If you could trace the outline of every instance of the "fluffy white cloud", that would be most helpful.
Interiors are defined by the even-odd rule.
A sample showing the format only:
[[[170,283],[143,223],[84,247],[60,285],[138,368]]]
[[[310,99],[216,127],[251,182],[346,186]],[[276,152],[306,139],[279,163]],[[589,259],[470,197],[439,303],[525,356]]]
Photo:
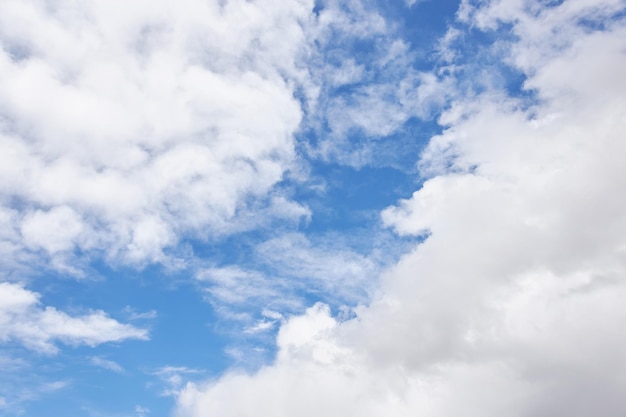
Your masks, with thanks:
[[[51,253],[67,250],[73,248],[73,242],[82,231],[82,224],[81,220],[75,212],[70,208],[66,206],[58,206],[49,211],[45,212],[38,210],[26,216],[21,223],[21,233],[26,246],[31,246],[35,248],[42,248]]]
[[[145,340],[149,338],[147,330],[121,323],[109,317],[103,311],[95,311],[85,315],[77,316],[71,316],[50,306],[42,307],[39,301],[39,294],[32,292],[17,284],[2,282],[0,286],[0,343],[17,342],[33,350],[51,354],[59,351],[54,343],[58,341],[71,345],[81,345],[94,346],[108,342],[117,342],[129,339],[136,339]]]
[[[11,225],[19,234],[10,238],[2,236],[3,244],[17,251],[40,251],[56,259],[73,250],[98,251],[111,260],[137,264],[166,261],[163,249],[174,246],[183,236],[202,238],[252,227],[261,220],[245,215],[249,203],[265,211],[264,215],[299,219],[309,212],[279,195],[266,196],[294,162],[293,134],[301,120],[300,103],[293,97],[295,85],[306,77],[296,63],[307,47],[303,29],[314,5],[308,0],[280,3],[269,1],[208,1],[188,0],[174,4],[167,1],[111,2],[63,0],[55,3],[11,0],[0,4],[0,196],[5,214],[11,212]]]
[[[507,46],[504,58],[527,74],[526,87],[535,90],[538,100],[531,108],[497,91],[475,97],[459,98],[439,119],[446,129],[431,141],[419,164],[423,175],[431,178],[412,197],[383,212],[383,220],[401,234],[423,235],[426,239],[383,276],[379,295],[367,306],[359,308],[355,319],[339,322],[331,317],[327,308],[318,305],[281,327],[276,361],[253,374],[232,372],[206,385],[189,384],[179,397],[179,415],[267,416],[380,416],[481,416],[624,415],[626,383],[625,325],[626,267],[626,168],[622,160],[626,152],[626,80],[626,27],[623,19],[613,14],[623,2],[603,1],[568,1],[546,7],[544,2],[483,2],[475,8],[464,5],[460,16],[478,27],[496,27],[499,21],[512,25],[519,39]],[[535,33],[554,33],[556,38],[541,43]]]

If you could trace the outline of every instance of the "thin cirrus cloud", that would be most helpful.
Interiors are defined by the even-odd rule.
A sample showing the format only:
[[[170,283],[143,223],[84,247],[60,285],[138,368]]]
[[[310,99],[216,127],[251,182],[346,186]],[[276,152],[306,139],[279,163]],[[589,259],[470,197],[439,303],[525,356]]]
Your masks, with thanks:
[[[473,416],[623,415],[626,368],[624,352],[626,316],[622,301],[626,293],[626,225],[624,116],[626,83],[621,75],[626,67],[623,2],[573,1],[546,6],[538,2],[462,2],[457,30],[469,26],[489,31],[510,29],[517,36],[493,45],[500,58],[525,74],[524,88],[533,90],[534,104],[492,88],[459,93],[439,119],[445,130],[433,138],[418,164],[426,181],[412,196],[383,211],[382,220],[401,235],[423,235],[425,240],[382,276],[380,291],[369,306],[357,308],[357,318],[339,323],[321,303],[285,323],[278,334],[276,361],[254,373],[231,372],[207,384],[190,384],[180,393],[178,415],[265,416],[421,415],[436,416],[466,415]],[[458,53],[444,53],[451,60]],[[465,87],[468,80],[457,80]]]

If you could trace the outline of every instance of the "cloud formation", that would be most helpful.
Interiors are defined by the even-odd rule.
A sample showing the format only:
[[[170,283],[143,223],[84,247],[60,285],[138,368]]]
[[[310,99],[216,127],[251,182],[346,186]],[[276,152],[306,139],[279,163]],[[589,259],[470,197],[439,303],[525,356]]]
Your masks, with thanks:
[[[102,311],[96,311],[80,316],[73,316],[49,306],[41,307],[39,300],[39,294],[26,290],[22,285],[3,282],[0,286],[0,343],[17,342],[30,349],[44,353],[53,354],[59,352],[55,342],[59,341],[71,345],[81,345],[94,346],[108,342],[118,342],[129,339],[148,340],[148,331],[128,324],[121,323],[109,317]]]
[[[350,316],[352,307],[368,301],[375,291],[377,276],[389,260],[378,252],[398,250],[391,245],[382,249],[383,244],[378,244],[365,255],[350,247],[337,236],[310,238],[300,233],[286,233],[259,243],[247,259],[237,263],[199,268],[196,274],[196,284],[219,317],[219,333],[228,334],[231,340],[225,352],[237,365],[252,369],[266,363],[274,353],[274,338],[276,329],[284,322],[285,316],[303,312],[315,300],[327,303],[342,316]]]
[[[301,119],[300,103],[293,97],[295,85],[304,75],[295,62],[306,48],[303,27],[313,6],[308,0],[285,3],[235,1],[226,3],[189,0],[174,5],[166,1],[146,1],[133,3],[66,0],[54,3],[7,1],[0,5],[0,195],[2,206],[0,220],[9,224],[1,237],[3,254],[18,259],[26,252],[50,258],[52,267],[79,275],[80,271],[70,259],[73,252],[95,253],[111,262],[138,265],[169,262],[165,250],[186,237],[200,239],[250,228],[272,216],[297,220],[308,211],[271,190],[294,162],[294,133]],[[265,212],[265,216],[243,216],[250,205]]]
[[[409,43],[402,39],[399,29],[378,10],[374,1],[352,1],[340,2],[329,0],[321,2],[322,6],[314,24],[309,29],[320,48],[313,50],[313,57],[309,62],[315,94],[307,101],[303,130],[316,132],[306,137],[312,141],[305,143],[309,153],[316,158],[358,168],[373,165],[394,164],[380,157],[381,150],[394,145],[387,145],[385,139],[402,129],[403,125],[411,118],[429,119],[433,117],[433,111],[443,105],[447,96],[448,80],[435,74],[414,69],[416,55]],[[407,143],[407,147],[415,144]]]
[[[122,374],[126,372],[124,368],[122,368],[119,364],[114,361],[103,358],[101,357],[95,356],[90,358],[90,363],[95,366],[120,374]]]
[[[459,13],[459,27],[477,27],[489,31],[508,31],[492,47],[502,60],[527,77],[523,87],[534,92],[533,104],[498,89],[461,90],[439,120],[445,131],[432,139],[418,164],[425,181],[413,196],[382,212],[383,221],[401,235],[422,235],[425,239],[383,275],[379,293],[369,305],[358,309],[356,318],[341,322],[331,316],[328,308],[319,304],[282,325],[277,340],[278,353],[275,362],[251,374],[233,371],[208,384],[188,384],[179,397],[178,416],[271,416],[382,416],[503,416],[601,415],[615,417],[626,414],[626,368],[623,300],[626,295],[626,211],[625,182],[626,80],[626,25],[622,14],[623,1],[571,1],[548,5],[543,2],[464,2]],[[461,87],[469,80],[457,80]]]

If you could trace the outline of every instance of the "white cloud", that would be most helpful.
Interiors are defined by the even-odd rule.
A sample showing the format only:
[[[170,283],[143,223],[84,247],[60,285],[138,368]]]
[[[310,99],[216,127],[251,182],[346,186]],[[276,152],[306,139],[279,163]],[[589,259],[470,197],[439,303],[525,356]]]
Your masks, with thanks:
[[[256,246],[250,267],[230,265],[205,268],[198,271],[196,278],[207,294],[207,298],[224,317],[247,323],[246,332],[253,333],[270,329],[282,318],[283,313],[303,312],[305,306],[305,298],[312,296],[335,306],[347,305],[353,306],[368,299],[374,289],[375,277],[382,267],[383,261],[376,253],[376,247],[368,257],[348,247],[335,236],[310,240],[301,233],[289,233],[270,239]]]
[[[397,247],[380,247],[374,242],[368,242],[366,246],[375,246],[367,256],[349,247],[340,236],[329,236],[310,239],[300,233],[287,233],[258,244],[249,260],[238,265],[214,266],[198,270],[196,277],[197,283],[216,312],[223,321],[219,329],[229,334],[232,342],[225,350],[237,366],[247,369],[256,369],[270,358],[275,331],[290,315],[303,313],[311,299],[321,300],[339,311],[341,318],[353,316],[352,308],[367,301],[374,292],[376,277],[388,259],[377,251],[396,252]]]
[[[310,31],[320,47],[312,52],[313,57],[309,63],[312,78],[303,127],[316,132],[314,141],[308,144],[308,151],[313,157],[336,162],[358,168],[368,165],[381,163],[380,149],[387,145],[380,139],[397,133],[410,118],[431,119],[433,111],[444,103],[449,86],[446,79],[415,70],[414,66],[417,54],[411,50],[411,45],[401,39],[401,33],[393,22],[387,22],[370,1],[324,1],[315,24],[310,26]]]
[[[76,238],[81,234],[83,226],[82,221],[72,209],[66,206],[58,206],[46,212],[40,210],[27,214],[23,219],[21,223],[21,231],[25,245],[38,249],[42,248],[50,253],[54,253],[71,249]]]
[[[50,306],[41,307],[39,300],[39,294],[26,290],[22,285],[3,282],[0,286],[0,343],[17,342],[31,349],[45,353],[52,354],[58,351],[55,342],[59,341],[71,345],[81,345],[94,346],[108,342],[117,342],[128,339],[136,339],[145,340],[149,337],[147,330],[121,323],[109,317],[102,311],[95,311],[85,315],[77,316],[71,316]]]
[[[146,407],[143,407],[138,405],[136,406],[135,407],[135,412],[136,412],[138,417],[143,417],[149,414],[150,413],[150,409]]]
[[[280,298],[280,293],[278,289],[284,283],[277,279],[271,280],[263,274],[257,271],[250,271],[234,266],[207,268],[198,272],[197,279],[202,283],[206,283],[206,290],[212,298],[226,306],[234,306],[241,304],[250,303],[260,299],[265,303],[267,299]]]
[[[624,353],[626,314],[623,301],[626,294],[626,176],[624,132],[626,128],[626,82],[621,75],[626,69],[626,32],[623,19],[608,19],[618,2],[606,1],[570,1],[537,13],[542,2],[484,2],[464,17],[473,25],[488,27],[499,19],[512,24],[520,39],[501,51],[507,51],[503,57],[528,75],[527,86],[534,88],[539,99],[530,109],[497,91],[465,99],[461,94],[440,120],[447,129],[432,140],[419,165],[428,181],[410,198],[383,212],[383,220],[401,234],[422,234],[427,238],[382,277],[380,292],[369,305],[357,309],[357,318],[338,323],[321,304],[282,325],[277,341],[279,351],[275,362],[251,374],[233,372],[206,384],[188,384],[179,397],[179,415],[260,416],[380,416],[502,416],[601,415],[615,417],[626,414],[626,357]],[[559,35],[559,44],[534,42],[534,29]],[[598,16],[605,16],[604,28],[580,27]]]
[[[9,239],[3,236],[3,246],[11,246],[13,251],[42,250],[60,263],[74,250],[102,252],[107,260],[142,265],[148,262],[168,262],[164,251],[185,237],[205,238],[256,226],[253,216],[244,216],[251,203],[255,210],[265,208],[265,216],[296,218],[309,215],[306,209],[279,196],[266,196],[294,163],[293,135],[301,119],[300,105],[293,95],[295,84],[305,79],[296,62],[307,46],[303,28],[314,4],[306,0],[286,3],[233,1],[229,2],[186,0],[175,5],[168,1],[108,2],[67,0],[50,4],[33,1],[10,1],[0,4],[0,167],[0,195],[6,212],[13,210],[11,226],[21,234]]]
[[[201,370],[180,366],[164,366],[151,373],[151,375],[156,376],[164,386],[163,390],[161,391],[161,395],[166,396],[175,396],[179,394],[181,389],[190,376],[202,374]]]
[[[90,363],[95,366],[117,373],[122,374],[126,371],[117,363],[113,361],[100,357],[95,356],[90,358]]]
[[[244,329],[244,333],[249,334],[254,334],[267,331],[274,327],[276,323],[276,321],[268,320],[258,320],[254,325],[247,327]]]
[[[156,310],[151,310],[144,312],[138,312],[133,308],[129,306],[125,306],[123,311],[127,316],[129,321],[144,320],[151,320],[157,318],[158,314]]]
[[[376,259],[367,257],[343,246],[341,240],[329,241],[334,237],[312,241],[302,234],[294,233],[274,238],[260,244],[256,249],[256,255],[259,260],[275,270],[279,276],[289,277],[290,285],[295,288],[301,286],[310,290],[317,291],[348,303],[353,303],[364,300],[373,285],[374,278],[380,267]]]

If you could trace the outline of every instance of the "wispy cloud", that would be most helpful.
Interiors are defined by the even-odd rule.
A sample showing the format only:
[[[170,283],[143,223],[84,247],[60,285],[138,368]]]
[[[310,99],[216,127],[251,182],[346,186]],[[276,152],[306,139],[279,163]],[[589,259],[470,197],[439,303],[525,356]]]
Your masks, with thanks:
[[[397,161],[381,158],[381,150],[387,147],[386,139],[401,131],[405,123],[412,118],[429,119],[435,116],[435,111],[445,104],[450,87],[448,78],[415,69],[418,55],[402,37],[402,33],[395,24],[387,21],[378,9],[369,2],[350,1],[341,3],[330,1],[324,3],[317,20],[317,27],[311,31],[321,47],[313,53],[319,54],[318,59],[311,62],[312,80],[317,87],[314,99],[309,100],[303,128],[310,155],[328,161],[333,161],[359,168],[370,165],[399,165]],[[407,141],[404,146],[417,146],[413,141]]]
[[[141,320],[153,320],[157,318],[158,314],[156,310],[151,310],[144,312],[139,312],[130,306],[124,306],[123,312],[128,315],[128,320],[132,321]]]
[[[0,283],[0,342],[16,341],[31,349],[50,354],[58,353],[57,341],[72,345],[81,345],[94,346],[108,342],[117,342],[129,339],[136,339],[145,340],[149,338],[147,330],[121,323],[109,317],[102,311],[96,311],[80,316],[71,316],[50,306],[42,307],[39,301],[39,294],[30,291],[18,284],[5,283]]]
[[[136,407],[135,405],[135,412],[137,413],[137,417],[144,417],[150,413],[150,409],[148,408],[137,405]]]
[[[164,387],[161,389],[161,395],[166,396],[177,396],[183,388],[190,380],[193,376],[198,377],[202,375],[204,371],[197,369],[190,368],[182,366],[164,366],[150,373],[151,375],[156,376]]]
[[[3,415],[24,415],[28,404],[36,401],[46,396],[65,389],[71,386],[71,381],[66,379],[44,380],[34,374],[24,373],[8,371],[4,376],[9,377],[0,379],[0,412]]]
[[[96,356],[90,358],[90,363],[95,366],[111,371],[116,373],[121,374],[125,373],[125,370],[117,363],[111,360]]]
[[[213,267],[199,270],[197,277],[198,282],[208,295],[208,300],[214,304],[219,311],[227,317],[238,318],[248,323],[246,329],[250,333],[272,328],[275,322],[285,314],[303,311],[306,305],[306,299],[310,297],[323,299],[336,306],[347,305],[352,306],[366,301],[375,288],[375,278],[384,263],[372,254],[364,255],[353,250],[339,240],[323,239],[312,241],[302,234],[295,233],[282,235],[265,241],[255,247],[249,265]]]

